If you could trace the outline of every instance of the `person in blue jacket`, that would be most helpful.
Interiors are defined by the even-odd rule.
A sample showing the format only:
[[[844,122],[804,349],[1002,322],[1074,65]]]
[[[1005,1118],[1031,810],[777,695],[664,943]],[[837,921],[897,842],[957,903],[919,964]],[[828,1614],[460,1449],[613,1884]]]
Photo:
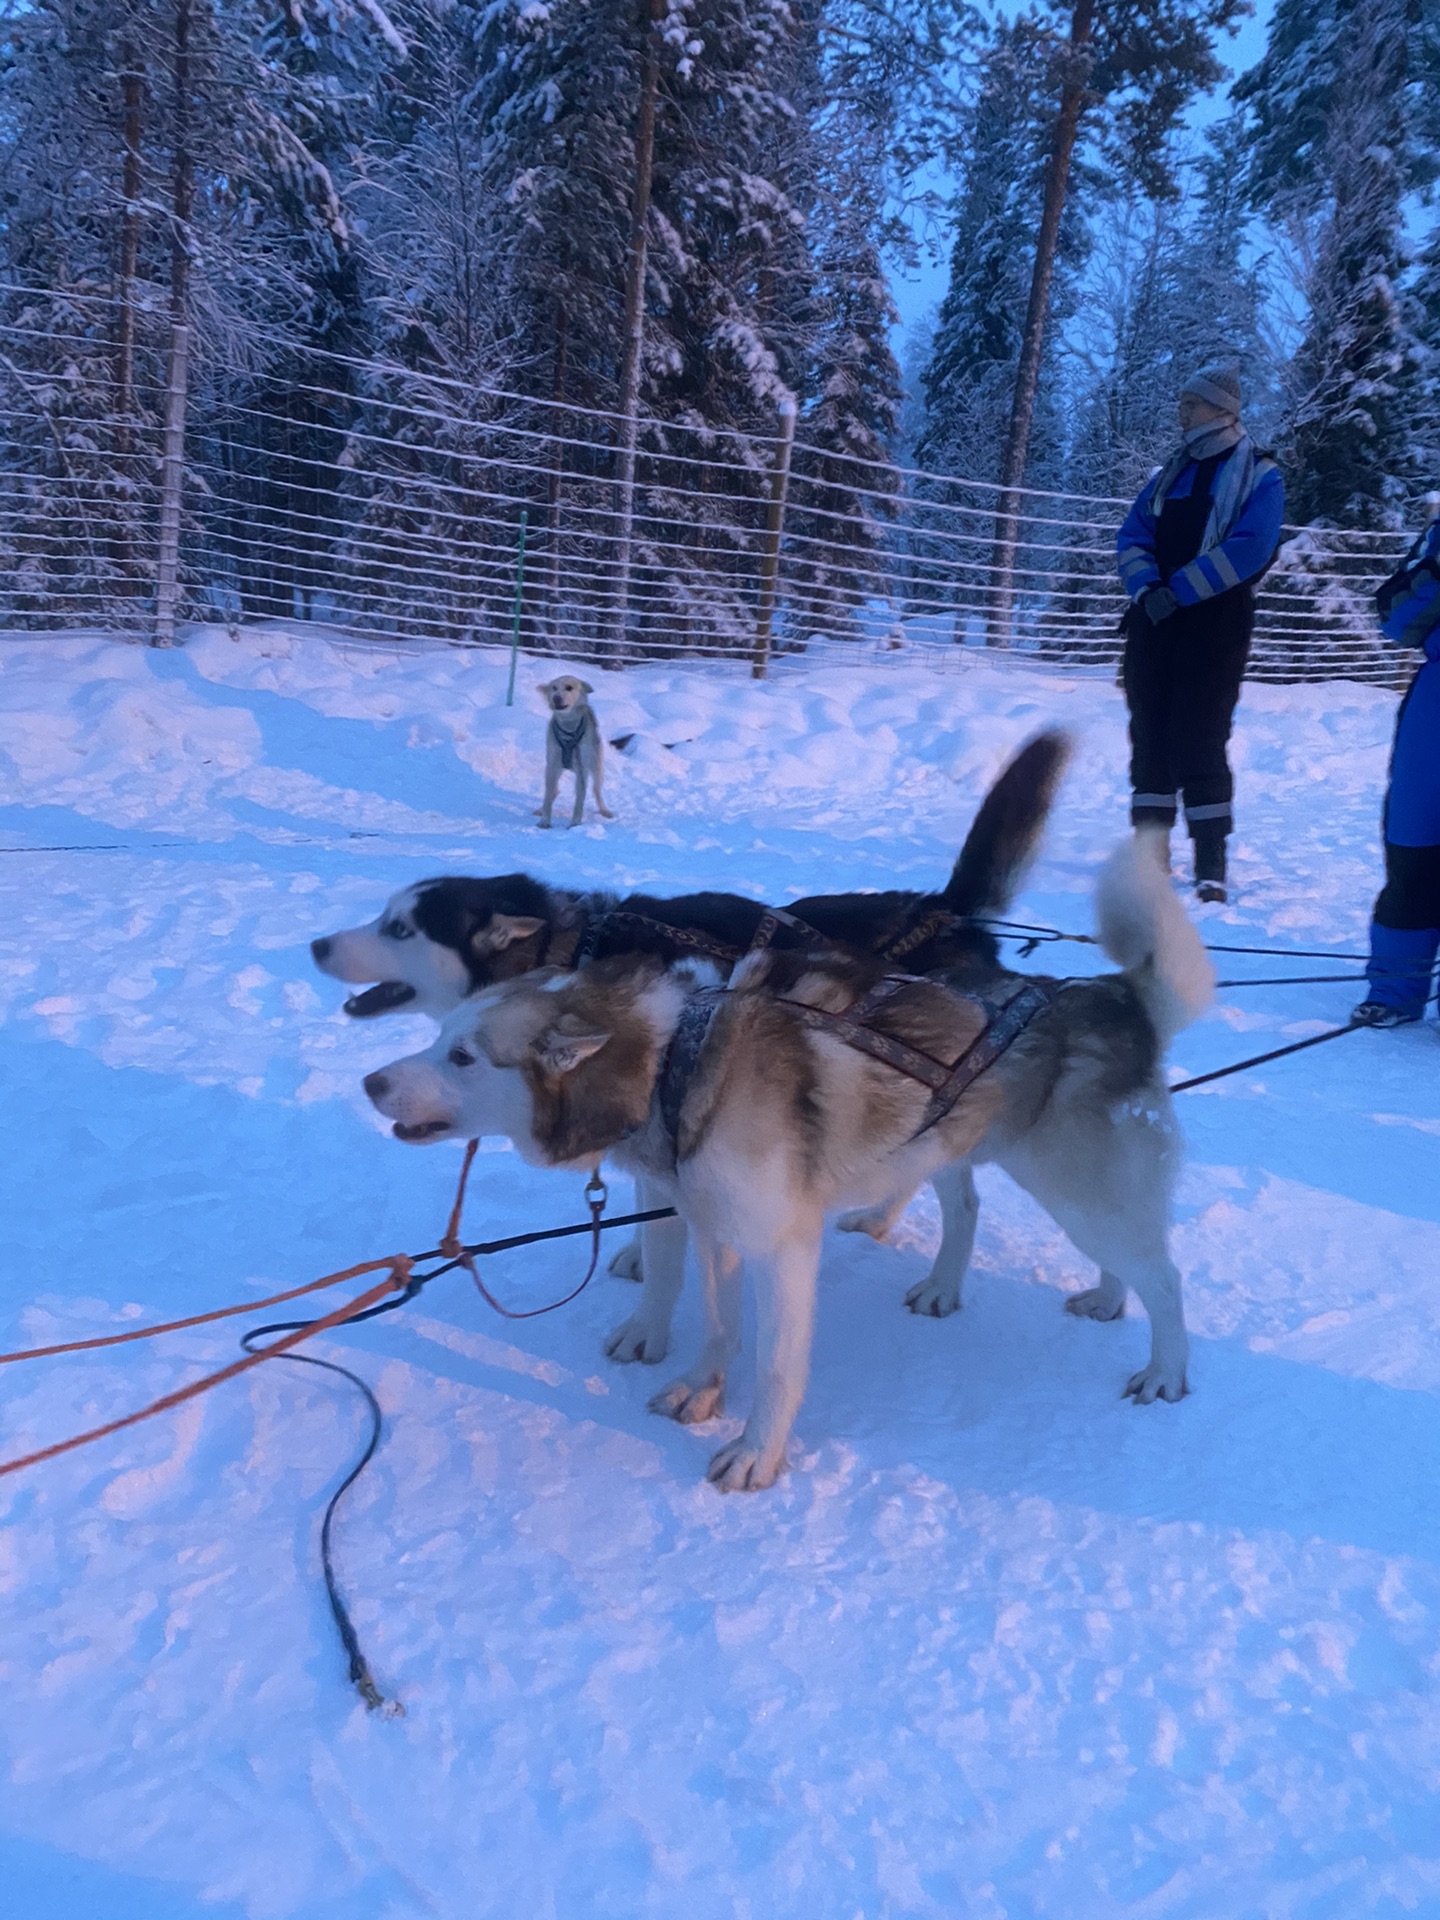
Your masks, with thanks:
[[[1195,890],[1201,900],[1226,899],[1226,845],[1233,821],[1233,782],[1226,751],[1253,630],[1256,582],[1272,560],[1279,542],[1285,503],[1283,482],[1274,461],[1256,450],[1240,419],[1241,384],[1235,367],[1211,366],[1190,377],[1179,398],[1182,444],[1140,492],[1117,536],[1118,575],[1131,603],[1122,626],[1126,637],[1122,678],[1130,713],[1132,824],[1172,829],[1181,800],[1193,845]]]
[[[1354,1022],[1387,1028],[1420,1020],[1427,1003],[1440,940],[1440,517],[1440,500],[1431,495],[1432,519],[1398,570],[1376,594],[1384,636],[1397,645],[1421,648],[1424,657],[1399,709],[1383,816],[1386,881],[1373,909],[1367,998],[1352,1013]]]

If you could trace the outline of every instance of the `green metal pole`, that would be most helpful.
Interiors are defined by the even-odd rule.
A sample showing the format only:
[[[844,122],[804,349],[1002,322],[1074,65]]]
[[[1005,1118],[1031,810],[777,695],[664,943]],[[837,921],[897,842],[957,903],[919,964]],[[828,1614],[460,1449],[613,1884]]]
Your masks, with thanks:
[[[507,707],[513,706],[521,620],[528,509],[521,510],[515,594],[513,607],[512,642],[506,702]]]

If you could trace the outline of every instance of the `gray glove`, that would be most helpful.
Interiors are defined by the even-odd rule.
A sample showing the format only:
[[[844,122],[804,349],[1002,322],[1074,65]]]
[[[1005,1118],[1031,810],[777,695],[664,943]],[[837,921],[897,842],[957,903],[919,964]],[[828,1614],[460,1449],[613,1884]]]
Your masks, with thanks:
[[[1152,624],[1158,625],[1173,614],[1179,606],[1177,597],[1168,586],[1158,585],[1149,589],[1140,599],[1140,607]]]

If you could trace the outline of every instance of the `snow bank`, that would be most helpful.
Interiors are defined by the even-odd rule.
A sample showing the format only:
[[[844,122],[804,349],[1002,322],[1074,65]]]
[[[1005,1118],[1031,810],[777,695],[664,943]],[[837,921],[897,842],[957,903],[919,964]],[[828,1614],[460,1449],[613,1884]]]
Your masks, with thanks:
[[[360,1431],[351,1399],[301,1368],[272,1368],[108,1444],[0,1485],[2,1867],[24,1920],[533,1916],[781,1920],[1440,1913],[1440,1521],[1440,1052],[1432,1031],[1358,1036],[1186,1097],[1189,1151],[1176,1238],[1197,1346],[1191,1399],[1138,1413],[1117,1398],[1146,1331],[1067,1320],[1058,1297],[1089,1277],[1050,1222],[997,1176],[986,1180],[975,1274],[962,1316],[920,1323],[900,1309],[939,1233],[933,1202],[917,1201],[889,1246],[828,1244],[815,1368],[792,1474],[769,1496],[723,1500],[700,1482],[715,1433],[678,1430],[645,1413],[654,1373],[608,1366],[599,1345],[634,1293],[608,1278],[561,1316],[511,1327],[451,1281],[404,1314],[324,1345],[359,1358],[391,1421],[384,1448],[339,1525],[339,1566],[372,1660],[408,1717],[380,1722],[353,1702],[315,1575],[318,1514]],[[1063,718],[1081,745],[1020,916],[1086,929],[1094,871],[1124,824],[1124,709],[1108,684],[967,658],[946,673],[896,657],[775,672],[667,666],[590,677],[607,734],[636,736],[611,765],[612,825],[538,833],[544,663],[523,663],[516,707],[504,708],[505,654],[377,647],[210,629],[170,658],[85,637],[0,641],[0,1009],[10,1114],[4,1347],[79,1336],[270,1289],[395,1247],[431,1244],[456,1170],[450,1150],[405,1154],[380,1132],[357,1082],[423,1029],[347,1025],[304,948],[429,871],[532,869],[564,883],[731,886],[780,903],[821,887],[938,883],[990,775],[1037,724]],[[1339,684],[1247,690],[1238,728],[1237,903],[1205,920],[1212,941],[1356,951],[1379,874],[1376,824],[1394,697]],[[230,1333],[208,1329],[112,1354],[6,1370],[3,1455],[120,1412],[234,1355]],[[1194,1073],[1341,1018],[1354,988],[1230,988],[1175,1055]],[[578,1182],[488,1152],[477,1163],[470,1224],[498,1234],[575,1214]],[[554,1249],[498,1266],[491,1283],[529,1301],[559,1289],[574,1256]],[[1348,971],[1233,956],[1222,978]],[[1088,971],[1091,950],[1071,946],[1026,963]]]

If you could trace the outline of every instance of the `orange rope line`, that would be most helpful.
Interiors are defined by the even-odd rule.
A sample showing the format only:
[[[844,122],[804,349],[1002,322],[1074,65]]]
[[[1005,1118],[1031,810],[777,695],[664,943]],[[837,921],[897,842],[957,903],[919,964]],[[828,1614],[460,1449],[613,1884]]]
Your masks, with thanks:
[[[106,1348],[269,1308],[374,1271],[386,1262],[370,1262],[351,1267],[284,1291],[171,1322],[157,1324],[113,1335],[0,1354],[0,1365],[76,1352]]]
[[[444,1236],[440,1243],[440,1250],[449,1260],[463,1257],[459,1236],[468,1179],[479,1144],[479,1139],[472,1139],[467,1144],[454,1202]]]
[[[31,1453],[0,1464],[0,1478],[125,1429],[159,1413],[175,1407],[329,1329],[408,1284],[412,1262],[408,1255],[398,1255],[352,1268],[346,1274],[327,1276],[324,1282],[310,1283],[313,1287],[387,1268],[387,1277],[352,1300],[268,1346],[155,1401],[144,1408],[96,1428]]]

